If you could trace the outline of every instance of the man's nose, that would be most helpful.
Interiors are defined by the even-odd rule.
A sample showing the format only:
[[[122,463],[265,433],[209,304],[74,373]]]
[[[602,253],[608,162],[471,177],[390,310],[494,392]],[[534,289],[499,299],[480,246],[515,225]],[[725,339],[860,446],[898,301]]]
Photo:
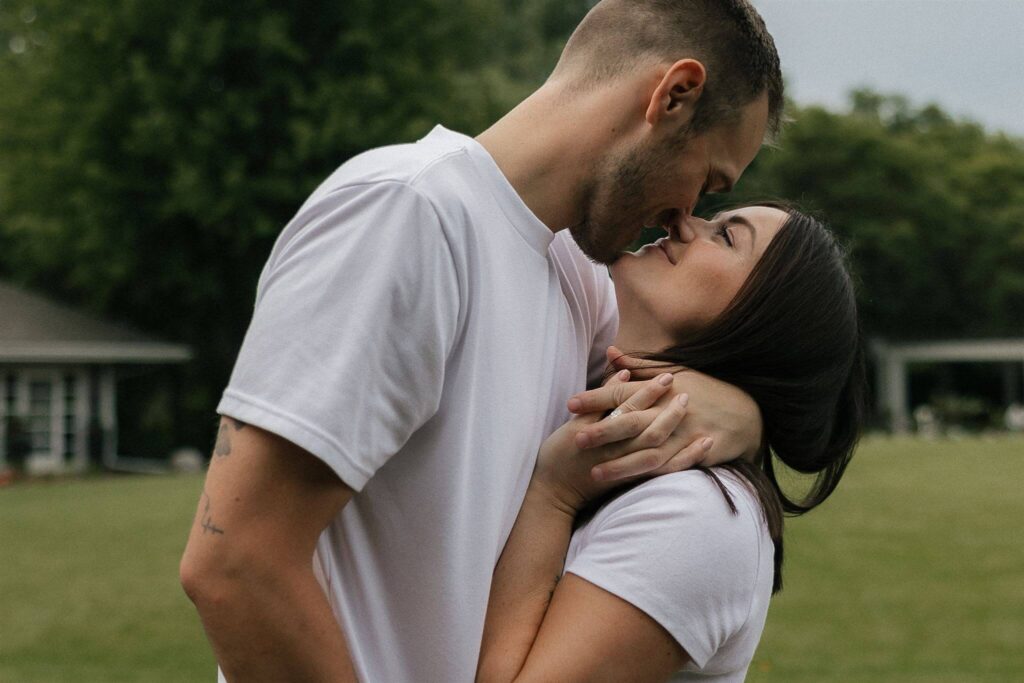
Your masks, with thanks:
[[[680,221],[679,228],[679,237],[681,242],[688,243],[695,239],[702,229],[704,229],[707,222],[697,217],[691,215]]]

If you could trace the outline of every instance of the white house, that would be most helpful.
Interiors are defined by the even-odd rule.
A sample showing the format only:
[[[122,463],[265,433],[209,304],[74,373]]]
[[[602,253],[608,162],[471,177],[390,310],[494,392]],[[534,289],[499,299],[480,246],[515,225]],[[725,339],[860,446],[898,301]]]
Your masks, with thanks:
[[[879,338],[872,342],[872,349],[877,361],[877,383],[880,408],[888,415],[891,430],[896,433],[905,433],[911,430],[911,407],[908,400],[908,366],[917,363],[950,363],[955,362],[988,363],[996,362],[1004,364],[1004,394],[1007,398],[1007,403],[1014,403],[1019,395],[1024,364],[1024,338],[992,339],[958,340],[906,343],[890,343]]]
[[[104,321],[8,283],[0,282],[0,471],[14,449],[28,450],[24,466],[29,473],[80,471],[87,468],[91,454],[107,462],[117,459],[117,368],[124,365],[182,363],[192,358],[190,350],[184,346],[162,342],[124,326]]]

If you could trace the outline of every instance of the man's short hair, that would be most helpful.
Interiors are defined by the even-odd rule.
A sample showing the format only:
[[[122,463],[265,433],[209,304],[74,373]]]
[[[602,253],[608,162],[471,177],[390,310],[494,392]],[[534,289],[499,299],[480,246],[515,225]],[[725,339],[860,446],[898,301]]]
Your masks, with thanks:
[[[784,102],[782,73],[775,44],[761,17],[748,0],[602,0],[590,11],[568,40],[553,76],[567,75],[575,88],[586,89],[599,85],[645,63],[672,62],[688,57],[704,63],[708,76],[689,130],[697,134],[715,125],[732,123],[738,120],[741,109],[763,93],[767,93],[769,108],[768,133],[771,138],[777,135],[782,123]]]

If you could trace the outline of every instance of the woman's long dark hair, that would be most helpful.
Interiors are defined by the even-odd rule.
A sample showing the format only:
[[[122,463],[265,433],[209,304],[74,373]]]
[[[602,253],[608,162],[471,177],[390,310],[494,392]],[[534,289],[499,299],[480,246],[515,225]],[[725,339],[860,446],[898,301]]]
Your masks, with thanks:
[[[823,502],[836,487],[851,458],[864,422],[866,387],[863,345],[853,286],[845,254],[831,232],[819,221],[779,202],[756,204],[781,209],[789,216],[725,311],[709,324],[685,336],[672,347],[658,352],[629,354],[665,365],[683,367],[709,375],[746,391],[759,405],[764,425],[764,443],[754,463],[739,461],[722,466],[746,478],[759,498],[776,548],[774,592],[781,588],[782,538],[782,514],[801,515]],[[775,460],[798,472],[816,476],[807,494],[793,497],[784,491],[776,475]],[[730,505],[735,510],[727,491],[715,477]]]

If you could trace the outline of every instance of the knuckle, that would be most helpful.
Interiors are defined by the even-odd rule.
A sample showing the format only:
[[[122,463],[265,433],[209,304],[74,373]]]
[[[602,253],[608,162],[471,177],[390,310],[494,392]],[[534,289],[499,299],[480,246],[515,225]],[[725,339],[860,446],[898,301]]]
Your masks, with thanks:
[[[615,462],[611,462],[602,466],[606,474],[609,479],[616,479],[622,476],[624,468],[620,463]]]
[[[663,463],[661,456],[656,452],[652,452],[644,455],[640,460],[640,464],[644,471],[650,471],[660,467]]]
[[[640,438],[641,446],[649,448],[660,445],[664,439],[662,435],[657,430],[648,430],[642,434]]]
[[[685,458],[675,458],[667,464],[668,471],[673,472],[678,472],[690,469],[691,465]]]

